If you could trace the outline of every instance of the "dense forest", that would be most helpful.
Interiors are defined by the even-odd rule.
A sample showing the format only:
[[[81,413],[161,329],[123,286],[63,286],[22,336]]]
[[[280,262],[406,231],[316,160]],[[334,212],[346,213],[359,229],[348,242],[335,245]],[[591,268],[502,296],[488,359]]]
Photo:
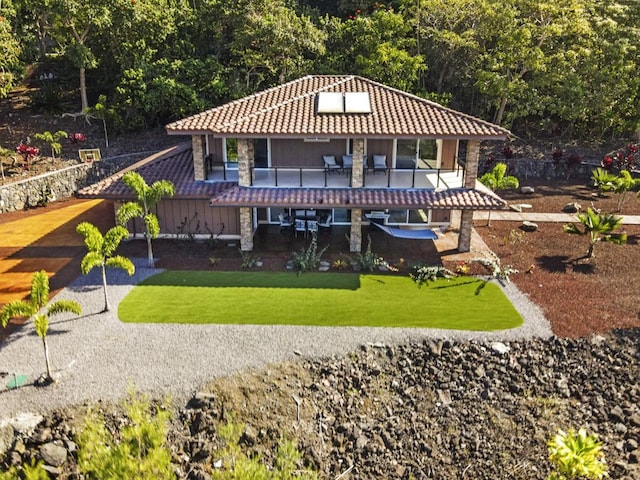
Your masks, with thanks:
[[[600,139],[629,136],[640,129],[640,27],[640,2],[629,0],[401,0],[384,3],[369,0],[0,0],[0,99],[29,74],[39,85],[31,100],[33,108],[51,111],[88,109],[122,131],[153,127],[306,74],[358,74],[498,123],[523,136],[555,136]]]

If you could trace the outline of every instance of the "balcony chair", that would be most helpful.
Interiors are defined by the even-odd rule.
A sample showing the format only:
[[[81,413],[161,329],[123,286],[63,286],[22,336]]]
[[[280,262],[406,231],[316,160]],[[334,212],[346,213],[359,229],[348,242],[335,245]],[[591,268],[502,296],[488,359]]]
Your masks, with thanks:
[[[347,170],[351,171],[353,167],[353,155],[343,155],[342,158],[342,169]]]
[[[329,155],[323,155],[324,169],[327,172],[337,171],[341,171],[342,170],[342,166],[336,163],[335,156]]]
[[[386,164],[386,155],[373,155],[372,160],[373,158],[373,168],[374,174],[379,171],[385,172],[386,173],[388,169],[387,165]]]
[[[302,232],[306,237],[306,230],[307,232],[306,225],[306,221],[303,219],[295,219],[295,235],[297,239],[298,232]]]

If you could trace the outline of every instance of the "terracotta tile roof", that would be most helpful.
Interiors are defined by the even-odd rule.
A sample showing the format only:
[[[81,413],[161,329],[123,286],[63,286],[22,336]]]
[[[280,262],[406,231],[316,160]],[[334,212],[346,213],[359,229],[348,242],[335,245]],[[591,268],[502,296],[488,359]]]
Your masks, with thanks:
[[[220,135],[274,137],[339,137],[352,136],[375,137],[429,137],[446,138],[505,139],[509,131],[491,123],[451,109],[413,95],[358,76],[310,75],[203,112],[167,125],[167,132],[171,134],[202,134],[207,132]],[[319,92],[369,92],[372,109],[372,113],[316,113],[316,98]]]
[[[442,191],[435,191],[412,189],[371,189],[367,188],[355,189],[323,188],[274,188],[240,187],[236,185],[213,196],[210,202],[210,206],[242,206],[257,207],[280,206],[286,207],[325,208],[409,208],[450,209],[493,210],[506,208],[506,202],[492,193],[476,189],[450,189]]]
[[[148,184],[165,179],[173,182],[176,190],[175,198],[191,199],[196,198],[203,198],[207,199],[227,189],[238,185],[234,182],[214,182],[194,181],[193,158],[189,142],[164,151],[143,160],[97,183],[79,190],[75,195],[80,198],[99,198],[128,200],[136,198],[128,186],[121,179],[126,172],[135,170],[143,177]]]

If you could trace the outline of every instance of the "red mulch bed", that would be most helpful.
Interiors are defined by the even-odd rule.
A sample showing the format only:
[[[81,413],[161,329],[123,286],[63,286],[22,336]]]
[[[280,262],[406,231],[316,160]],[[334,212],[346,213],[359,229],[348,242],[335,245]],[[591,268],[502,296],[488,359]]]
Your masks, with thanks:
[[[640,226],[625,225],[624,229],[628,235],[628,243],[624,245],[601,243],[596,245],[595,258],[582,260],[588,249],[587,239],[582,236],[565,234],[559,223],[540,223],[537,231],[524,234],[520,240],[510,232],[521,232],[519,222],[492,221],[489,228],[484,221],[476,221],[476,228],[490,247],[502,260],[503,265],[511,264],[521,272],[511,277],[514,283],[543,309],[556,335],[566,337],[576,337],[619,328],[640,327],[640,282],[638,278]],[[585,210],[589,205],[613,213],[617,204],[616,194],[602,198],[595,196],[595,191],[580,181],[569,181],[550,184],[527,182],[535,187],[536,193],[529,196],[514,192],[502,192],[502,196],[511,203],[527,203],[533,206],[532,212],[559,212],[566,203],[579,202]],[[621,214],[640,215],[640,200],[631,192],[626,200]]]

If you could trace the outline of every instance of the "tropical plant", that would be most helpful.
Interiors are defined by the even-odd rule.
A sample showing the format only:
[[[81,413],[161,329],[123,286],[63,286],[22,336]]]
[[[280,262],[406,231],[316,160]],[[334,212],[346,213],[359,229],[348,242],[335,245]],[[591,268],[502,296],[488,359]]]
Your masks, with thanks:
[[[262,265],[260,257],[249,251],[243,251],[239,249],[242,261],[241,264],[241,268],[246,269],[256,267]]]
[[[481,264],[490,271],[490,278],[494,278],[503,283],[510,283],[510,275],[520,272],[511,265],[502,265],[501,260],[494,252],[490,251],[483,257],[474,259],[471,261]]]
[[[167,180],[162,180],[155,182],[149,186],[141,175],[136,172],[129,172],[124,175],[122,179],[127,186],[136,194],[137,200],[123,204],[117,211],[116,216],[118,223],[123,226],[135,218],[141,218],[145,226],[145,234],[147,242],[148,258],[148,267],[154,267],[154,260],[152,248],[152,239],[157,237],[160,232],[160,228],[158,219],[156,215],[151,212],[154,207],[164,196],[173,196],[175,192],[174,184]]]
[[[24,167],[28,170],[31,164],[31,160],[39,155],[40,152],[38,148],[21,142],[16,149],[17,152],[22,155],[25,163]]]
[[[34,138],[48,144],[51,150],[52,156],[54,159],[56,156],[56,154],[60,154],[63,145],[59,142],[63,138],[68,138],[68,134],[64,131],[60,130],[54,133],[47,131],[42,133],[38,133],[34,134]]]
[[[10,318],[17,317],[32,317],[34,321],[36,333],[42,340],[45,357],[46,367],[46,380],[49,382],[53,381],[51,370],[47,337],[50,316],[65,313],[74,313],[77,315],[81,315],[81,307],[77,302],[70,300],[59,300],[51,303],[45,311],[44,309],[49,302],[49,295],[50,291],[49,280],[46,272],[44,270],[34,273],[31,284],[31,291],[29,301],[19,300],[10,302],[6,304],[0,313],[0,322],[5,328]]]
[[[602,197],[606,191],[610,191],[613,187],[613,182],[616,177],[604,168],[598,167],[592,171],[591,178],[594,187],[598,189],[598,195]]]
[[[507,165],[501,162],[496,164],[491,171],[486,173],[479,178],[480,182],[492,191],[494,191],[509,189],[514,189],[519,187],[519,182],[518,178],[514,176],[506,175],[507,171]],[[490,218],[491,210],[489,210],[487,225],[490,225]]]
[[[628,170],[621,170],[619,175],[613,179],[612,191],[618,195],[617,212],[621,211],[628,192],[640,188],[640,179],[634,179]]]
[[[421,287],[435,281],[439,278],[452,278],[456,276],[456,274],[450,270],[440,265],[418,265],[413,267],[412,271],[409,275],[412,280],[420,287]]]
[[[606,460],[602,449],[602,445],[596,434],[587,435],[586,430],[581,428],[577,432],[571,428],[568,432],[561,430],[548,442],[549,454],[549,460],[554,464],[554,471],[549,475],[548,480],[568,480],[581,478],[596,480],[608,476]]]
[[[352,259],[352,263],[361,270],[366,271],[373,271],[377,266],[381,264],[384,260],[372,251],[372,243],[371,238],[369,235],[367,247],[364,253],[360,252],[357,252]]]
[[[158,408],[153,412],[148,400],[144,397],[131,392],[124,406],[128,420],[116,436],[106,427],[104,418],[92,412],[85,418],[84,425],[76,439],[79,446],[78,457],[78,469],[90,479],[142,479],[155,480],[176,478],[171,463],[171,452],[166,444],[168,423],[170,415],[167,410]]]
[[[122,226],[116,226],[108,230],[103,236],[97,227],[88,222],[82,222],[76,227],[76,231],[80,234],[84,236],[84,243],[88,250],[81,263],[81,270],[84,275],[88,274],[93,268],[97,267],[101,268],[105,304],[103,312],[110,310],[107,288],[106,267],[117,268],[123,269],[131,276],[135,271],[135,267],[131,260],[123,256],[118,255],[114,255],[121,241],[129,235],[128,230]]]
[[[312,231],[312,236],[309,245],[299,251],[293,253],[293,265],[298,269],[300,273],[318,268],[322,256],[328,248],[328,245],[318,250],[317,239],[317,233]]]
[[[576,223],[571,223],[563,225],[563,231],[570,234],[584,235],[588,237],[589,243],[589,248],[585,258],[591,258],[595,256],[594,251],[595,245],[599,242],[610,242],[616,244],[622,244],[626,242],[627,236],[625,232],[617,233],[613,231],[622,225],[622,218],[616,216],[612,214],[608,214],[596,212],[592,208],[588,208],[586,212],[578,213],[577,218],[582,226],[582,230]]]

